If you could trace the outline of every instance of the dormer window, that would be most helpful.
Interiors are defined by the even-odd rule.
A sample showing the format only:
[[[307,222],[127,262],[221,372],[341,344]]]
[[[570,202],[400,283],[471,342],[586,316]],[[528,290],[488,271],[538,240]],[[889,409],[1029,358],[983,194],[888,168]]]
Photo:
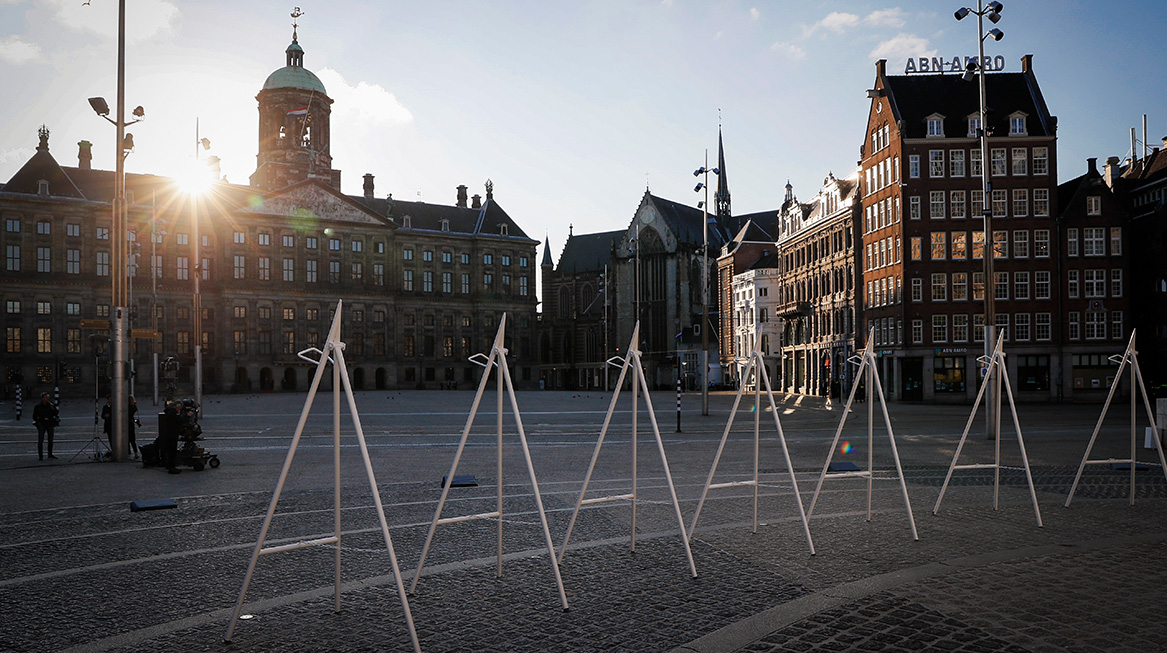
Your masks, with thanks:
[[[1027,128],[1026,115],[1019,112],[1011,115],[1010,118],[1010,136],[1023,136],[1027,135]]]
[[[449,220],[444,218],[441,221],[441,232],[450,232],[449,224]]]
[[[402,219],[402,228],[411,228],[412,226],[411,216],[406,215]]]
[[[41,179],[38,183],[38,195],[45,196],[49,195],[49,181]]]
[[[979,114],[973,114],[968,117],[968,137],[979,137],[980,123],[980,118]]]
[[[938,114],[933,114],[927,118],[927,138],[940,138],[944,137],[943,122],[944,117]]]
[[[504,236],[508,236],[508,225],[504,224],[500,224],[500,235]]]

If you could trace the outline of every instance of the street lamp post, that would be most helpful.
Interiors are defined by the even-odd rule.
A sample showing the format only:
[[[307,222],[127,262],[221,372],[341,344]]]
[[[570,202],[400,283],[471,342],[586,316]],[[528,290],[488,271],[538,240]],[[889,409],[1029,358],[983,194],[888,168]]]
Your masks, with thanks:
[[[111,420],[111,453],[114,461],[120,462],[129,458],[128,435],[128,401],[126,381],[128,314],[127,244],[128,222],[125,195],[125,180],[124,159],[133,147],[132,135],[125,133],[125,127],[142,119],[144,112],[140,106],[133,110],[134,120],[125,122],[125,0],[119,0],[118,17],[117,90],[116,120],[109,118],[109,106],[102,97],[89,98],[89,103],[98,115],[115,125],[117,131],[114,194],[112,205],[111,254],[111,319],[113,350],[112,361],[113,365]]]
[[[994,264],[996,243],[992,233],[991,184],[988,177],[990,164],[988,138],[984,43],[986,37],[999,41],[1003,36],[1003,32],[995,28],[985,32],[983,22],[986,17],[994,24],[1000,20],[1000,13],[1003,9],[1002,3],[994,1],[985,5],[979,0],[976,11],[963,6],[953,14],[958,22],[972,12],[977,18],[978,42],[978,61],[967,63],[963,79],[970,82],[973,75],[977,73],[979,89],[979,122],[977,131],[981,153],[981,183],[984,238],[984,257],[985,331],[984,346],[986,359],[992,355],[995,343],[995,281]],[[996,418],[991,375],[987,375],[983,382],[988,384],[986,399],[986,437],[991,440],[997,437],[995,430]]]
[[[709,416],[708,400],[709,346],[708,326],[709,320],[709,307],[708,250],[709,246],[708,235],[708,174],[712,171],[715,175],[720,173],[718,168],[708,169],[708,149],[705,153],[705,164],[693,172],[694,176],[703,176],[703,181],[698,183],[694,190],[698,192],[704,190],[704,200],[700,203],[702,210],[702,230],[703,236],[702,259],[702,322],[701,326],[702,342],[702,370],[700,374],[702,385],[702,416]]]

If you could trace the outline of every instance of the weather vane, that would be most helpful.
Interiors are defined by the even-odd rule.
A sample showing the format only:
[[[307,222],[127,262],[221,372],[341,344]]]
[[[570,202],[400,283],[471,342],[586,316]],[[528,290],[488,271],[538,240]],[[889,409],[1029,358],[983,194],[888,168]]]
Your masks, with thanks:
[[[290,15],[293,19],[293,41],[297,41],[297,32],[298,24],[297,19],[305,14],[301,11],[300,7],[296,6],[293,10]]]

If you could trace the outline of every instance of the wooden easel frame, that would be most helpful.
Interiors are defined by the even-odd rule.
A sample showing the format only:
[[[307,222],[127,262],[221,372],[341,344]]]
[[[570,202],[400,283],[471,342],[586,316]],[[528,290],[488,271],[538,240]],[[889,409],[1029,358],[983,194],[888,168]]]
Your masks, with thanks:
[[[919,539],[898,451],[886,403],[885,394],[880,380],[875,352],[875,331],[873,327],[868,334],[865,348],[860,355],[851,357],[848,362],[859,366],[855,379],[865,374],[865,389],[867,409],[867,423],[868,457],[866,470],[828,473],[833,456],[849,414],[859,386],[858,382],[854,383],[842,411],[841,417],[812,498],[809,514],[812,515],[824,481],[829,478],[843,478],[858,477],[867,479],[867,510],[866,521],[872,521],[873,471],[874,427],[874,398],[879,400],[908,517],[913,540]]]
[[[1111,361],[1120,363],[1102,411],[1085,452],[1064,507],[1069,507],[1086,465],[1095,464],[1128,463],[1130,467],[1130,485],[1129,500],[1131,506],[1135,504],[1136,440],[1136,388],[1140,391],[1152,430],[1160,463],[1167,479],[1167,464],[1153,411],[1146,391],[1138,360],[1138,354],[1136,348],[1136,331],[1133,329],[1127,348],[1121,356],[1110,356]],[[1102,459],[1090,460],[1089,456],[1097,438],[1124,370],[1129,365],[1131,375],[1131,397],[1130,412],[1131,454],[1129,459]]]
[[[637,485],[637,456],[638,400],[641,385],[648,387],[641,360],[642,353],[638,345],[640,324],[638,320],[634,329],[626,358],[614,357],[607,362],[622,361],[621,369],[605,419],[562,545],[559,552],[559,561],[563,559],[581,507],[586,505],[629,500],[632,508],[631,530],[631,548],[635,552],[636,538],[636,525],[638,490]],[[632,449],[631,454],[632,476],[632,493],[584,499],[627,374],[630,368],[633,372],[631,385],[632,399]],[[649,393],[645,391],[644,397],[674,508],[692,577],[696,577],[697,573],[690,547],[688,534],[684,523],[667,459],[662,438]]]
[[[503,439],[503,404],[504,390],[509,397],[528,471],[562,608],[567,611],[568,604],[541,496],[506,357],[508,350],[504,347],[507,316],[504,312],[490,352],[483,364],[485,369],[482,376],[454,458],[445,482],[433,520],[430,526],[410,589],[410,594],[416,590],[426,558],[438,525],[483,519],[497,519],[497,577],[502,577],[503,541]],[[493,367],[499,371],[497,383],[497,510],[492,512],[444,518],[441,515]]]
[[[260,556],[315,546],[332,546],[335,550],[335,612],[341,610],[341,494],[340,471],[340,397],[343,389],[358,441],[383,536],[389,556],[397,591],[400,599],[414,650],[420,653],[420,646],[391,538],[371,461],[348,375],[343,352],[346,345],[339,339],[343,302],[338,300],[334,318],[323,351],[314,347],[299,352],[299,358],[316,363],[316,370],[285,460],[274,491],[227,629],[225,641],[230,642],[244,603],[245,596]],[[326,366],[331,362],[333,367],[334,530],[334,534],[327,537],[264,548],[264,544],[284,485]],[[318,354],[318,359],[311,359],[308,354]]]
[[[979,357],[978,361],[986,365],[985,379],[979,391],[933,510],[933,514],[937,514],[953,473],[957,469],[994,469],[994,481],[993,509],[997,511],[999,504],[1000,470],[1001,416],[1002,384],[1008,400],[1038,527],[1043,527],[1039,506],[1016,409],[1013,392],[1009,381],[1003,344],[1006,333],[1002,330],[990,358]],[[992,425],[992,432],[995,448],[994,463],[978,463],[959,465],[957,463],[986,390],[990,384],[994,385],[993,397],[995,401],[994,418]]]
[[[716,453],[706,482],[688,531],[688,538],[691,539],[709,490],[742,486],[753,486],[753,521],[752,532],[756,534],[758,523],[759,463],[760,436],[761,390],[763,383],[789,474],[811,555],[815,554],[813,542],[809,528],[807,515],[802,502],[787,444],[774,398],[771,384],[758,341],[748,358],[748,362],[741,376],[742,380]],[[753,480],[712,483],[716,471],[745,390],[744,380],[748,378],[752,370],[758,378],[754,385]]]

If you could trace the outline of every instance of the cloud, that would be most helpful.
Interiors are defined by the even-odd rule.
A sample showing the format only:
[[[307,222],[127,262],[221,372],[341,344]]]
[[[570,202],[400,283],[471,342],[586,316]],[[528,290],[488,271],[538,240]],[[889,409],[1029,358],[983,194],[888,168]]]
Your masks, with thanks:
[[[340,73],[329,68],[323,68],[317,73],[331,97],[335,102],[333,113],[333,124],[350,120],[360,123],[380,123],[403,124],[413,121],[412,113],[391,93],[379,85],[360,81],[354,86],[347,83]]]
[[[806,52],[803,48],[796,44],[787,42],[775,42],[769,47],[773,51],[778,52],[794,60],[801,60],[806,58]]]
[[[872,50],[869,56],[874,60],[883,59],[894,61],[914,57],[934,57],[938,51],[930,46],[928,39],[905,33],[901,33],[896,36],[880,43]]]
[[[55,20],[76,31],[92,33],[107,39],[116,39],[117,33],[118,13],[112,1],[98,4],[82,3],[72,0],[47,0],[46,4],[53,8]],[[171,31],[172,25],[179,14],[178,7],[166,0],[137,0],[126,9],[126,40],[131,43],[146,41]]]
[[[760,11],[756,8],[751,8],[749,13],[750,15],[750,20],[755,22],[760,19]]]
[[[17,163],[22,164],[32,157],[35,153],[35,149],[29,148],[19,147],[7,150],[0,150],[0,165],[12,163]]]
[[[15,65],[18,65],[31,62],[39,58],[42,53],[40,48],[37,44],[28,42],[17,36],[14,36],[6,38],[0,37],[0,61]]]
[[[865,22],[873,25],[893,27],[901,27],[905,24],[904,13],[898,6],[893,8],[874,11],[865,18]]]

